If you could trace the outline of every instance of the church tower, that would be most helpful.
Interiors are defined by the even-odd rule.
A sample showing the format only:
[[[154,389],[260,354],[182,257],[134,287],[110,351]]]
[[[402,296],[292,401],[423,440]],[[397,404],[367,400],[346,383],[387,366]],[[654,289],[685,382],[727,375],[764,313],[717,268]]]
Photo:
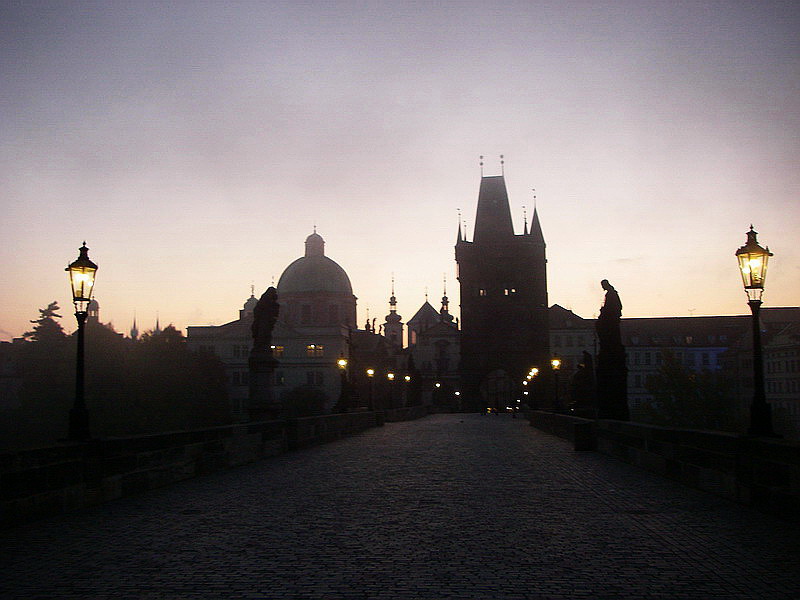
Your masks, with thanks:
[[[455,250],[461,299],[461,354],[460,371],[464,401],[478,407],[489,405],[503,408],[513,392],[531,368],[536,366],[542,369],[549,362],[549,344],[545,244],[537,212],[533,214],[531,228],[518,235],[514,232],[504,175],[481,177],[473,240],[468,242],[462,233],[460,224]]]
[[[403,342],[403,326],[402,317],[397,312],[397,300],[395,296],[394,285],[394,278],[392,278],[392,282],[391,295],[389,300],[390,312],[385,318],[385,322],[383,328],[385,337],[389,340],[393,347],[398,348],[402,348]]]

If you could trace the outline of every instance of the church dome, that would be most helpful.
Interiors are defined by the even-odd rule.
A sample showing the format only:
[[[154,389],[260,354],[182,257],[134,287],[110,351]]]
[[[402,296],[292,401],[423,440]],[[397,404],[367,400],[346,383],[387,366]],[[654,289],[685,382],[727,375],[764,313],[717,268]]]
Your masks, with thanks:
[[[349,278],[344,269],[331,259],[324,255],[324,239],[315,232],[306,238],[306,255],[293,262],[285,269],[279,280],[277,288],[279,296],[287,294],[310,292],[331,292],[352,295],[352,288]]]

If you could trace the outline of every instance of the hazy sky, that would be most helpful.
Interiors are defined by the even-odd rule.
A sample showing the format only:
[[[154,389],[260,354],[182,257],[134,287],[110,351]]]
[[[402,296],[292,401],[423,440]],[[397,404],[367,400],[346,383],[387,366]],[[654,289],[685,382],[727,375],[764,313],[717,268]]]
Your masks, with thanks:
[[[591,318],[603,300],[599,280],[609,278],[621,294],[625,316],[747,313],[734,256],[751,222],[775,254],[764,298],[766,306],[800,304],[800,42],[799,2],[258,2],[42,2],[6,0],[0,4],[0,265],[0,340],[20,335],[49,301],[60,301],[68,330],[75,328],[65,267],[85,239],[100,268],[95,291],[104,320],[127,332],[135,312],[141,330],[153,327],[157,312],[163,325],[221,324],[235,318],[253,283],[259,295],[302,251],[314,224],[326,241],[326,253],[348,271],[358,300],[359,319],[385,316],[393,272],[400,313],[408,320],[424,300],[425,287],[437,307],[445,274],[454,311],[459,300],[453,252],[459,207],[471,232],[480,177],[478,155],[486,155],[486,175],[499,174],[501,152],[516,226],[522,231],[522,205],[531,206],[534,187],[548,252],[549,300]]]

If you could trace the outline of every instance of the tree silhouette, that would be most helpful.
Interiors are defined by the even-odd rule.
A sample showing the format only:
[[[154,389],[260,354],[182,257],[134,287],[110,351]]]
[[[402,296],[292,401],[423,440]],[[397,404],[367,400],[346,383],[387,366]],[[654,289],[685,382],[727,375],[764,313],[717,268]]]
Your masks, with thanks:
[[[32,331],[24,332],[23,337],[31,341],[44,342],[63,341],[66,337],[63,328],[55,319],[63,317],[57,312],[61,310],[56,301],[52,301],[45,309],[39,309],[40,317],[41,318],[29,321],[35,325]]]
[[[730,429],[733,418],[732,386],[731,379],[722,373],[707,371],[695,372],[684,367],[671,352],[664,351],[661,369],[656,374],[648,377],[646,381],[646,388],[653,397],[652,403],[648,406],[643,407],[643,415],[648,422],[660,425],[701,429]]]

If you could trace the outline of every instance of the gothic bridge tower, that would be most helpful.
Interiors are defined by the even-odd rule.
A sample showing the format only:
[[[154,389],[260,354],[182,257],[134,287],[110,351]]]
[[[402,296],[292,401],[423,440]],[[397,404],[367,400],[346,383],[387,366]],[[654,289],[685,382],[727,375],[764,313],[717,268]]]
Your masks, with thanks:
[[[514,395],[531,367],[536,366],[543,370],[549,362],[548,304],[547,293],[545,244],[536,209],[528,232],[527,222],[523,233],[518,235],[514,232],[504,176],[481,177],[473,240],[468,242],[462,234],[460,224],[455,250],[460,286],[461,318],[461,351],[460,374],[464,403],[476,408],[491,406],[504,408]]]

